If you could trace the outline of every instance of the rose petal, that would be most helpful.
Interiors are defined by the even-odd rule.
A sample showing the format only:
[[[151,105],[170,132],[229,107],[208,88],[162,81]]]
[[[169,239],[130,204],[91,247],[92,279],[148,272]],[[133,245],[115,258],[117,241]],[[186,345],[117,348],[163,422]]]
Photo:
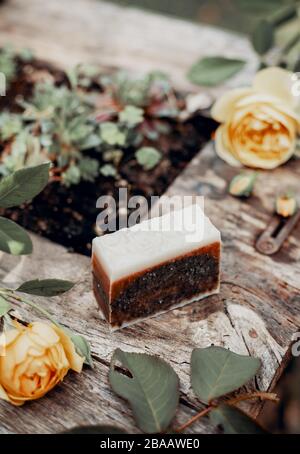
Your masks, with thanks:
[[[82,371],[84,360],[85,359],[80,356],[79,356],[75,349],[75,347],[69,336],[61,329],[54,325],[53,324],[53,328],[59,336],[65,351],[65,353],[69,362],[70,366],[71,369],[79,373]]]
[[[272,67],[261,70],[257,73],[254,79],[253,88],[257,91],[261,93],[273,96],[280,99],[287,106],[293,110],[297,105],[298,101],[292,92],[293,81],[292,77],[293,73],[281,68],[277,67]]]
[[[215,134],[215,146],[216,152],[220,158],[230,165],[236,167],[241,167],[241,163],[237,160],[229,150],[224,144],[224,137],[226,133],[226,126],[220,126],[217,130]]]
[[[236,103],[242,98],[251,94],[253,94],[253,90],[250,88],[242,88],[238,89],[234,89],[222,95],[216,102],[212,108],[211,112],[212,118],[219,122],[224,122],[228,120],[234,112]]]
[[[34,322],[30,327],[29,335],[33,338],[36,343],[40,345],[49,347],[56,344],[58,341],[59,343],[59,337],[56,332],[53,328],[54,325],[51,325],[46,323],[38,322]]]
[[[10,400],[5,390],[0,383],[0,398],[4,400],[9,402]]]
[[[248,110],[250,113],[254,109],[258,107],[265,106],[269,106],[276,109],[279,113],[280,112],[286,116],[290,117],[296,121],[299,129],[300,127],[300,115],[288,105],[280,100],[276,97],[266,94],[251,93],[253,94],[249,95],[242,99],[239,99],[236,104],[236,109],[248,106]],[[232,115],[236,115],[235,111]]]
[[[281,165],[286,162],[291,158],[294,153],[295,149],[295,142],[292,142],[289,150],[284,153],[276,159],[274,158],[261,157],[258,153],[254,153],[245,148],[240,148],[239,152],[239,156],[242,163],[243,164],[249,167],[269,170],[273,169]]]

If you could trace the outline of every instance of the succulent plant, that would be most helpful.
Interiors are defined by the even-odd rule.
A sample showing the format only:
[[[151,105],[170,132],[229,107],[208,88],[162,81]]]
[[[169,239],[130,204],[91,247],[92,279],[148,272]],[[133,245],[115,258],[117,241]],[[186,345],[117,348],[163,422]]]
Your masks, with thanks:
[[[6,84],[8,85],[14,78],[16,74],[17,70],[16,54],[10,46],[7,46],[0,49],[0,72],[5,75]]]
[[[36,85],[33,97],[30,102],[22,102],[24,110],[22,114],[5,113],[0,116],[1,140],[5,143],[0,170],[1,174],[7,174],[23,166],[31,165],[40,161],[52,161],[54,165],[52,171],[56,179],[60,179],[65,184],[77,183],[81,180],[93,181],[99,172],[99,165],[97,160],[83,156],[86,149],[98,147],[101,142],[97,126],[90,118],[92,110],[76,92],[70,90],[66,87],[58,87],[49,83]]]
[[[139,164],[147,171],[155,167],[161,158],[161,153],[153,146],[159,139],[160,135],[168,133],[167,123],[162,117],[175,117],[178,113],[178,102],[165,75],[158,73],[151,73],[135,81],[123,72],[110,76],[102,76],[94,66],[80,65],[68,74],[70,85],[58,86],[53,82],[36,83],[31,99],[19,101],[24,110],[21,114],[5,113],[0,114],[0,137],[2,144],[2,161],[0,167],[0,174],[6,175],[17,169],[47,161],[52,161],[51,175],[52,179],[66,185],[78,184],[81,180],[93,182],[99,174],[109,177],[118,177],[118,165],[128,150],[137,150],[134,156]],[[95,83],[102,87],[102,91],[95,89]],[[95,151],[99,153],[99,159],[95,155]]]
[[[32,52],[28,49],[24,48],[17,52],[9,45],[0,48],[0,72],[4,75],[5,79],[5,83],[6,87],[3,88],[7,89],[10,84],[15,78],[17,74],[18,68],[18,60],[24,62],[24,63],[32,60],[33,56]]]

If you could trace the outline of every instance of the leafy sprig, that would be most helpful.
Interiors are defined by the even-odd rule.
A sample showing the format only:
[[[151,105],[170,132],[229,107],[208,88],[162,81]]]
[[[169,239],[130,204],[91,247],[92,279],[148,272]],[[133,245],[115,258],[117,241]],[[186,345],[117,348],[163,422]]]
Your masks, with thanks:
[[[249,38],[254,50],[258,55],[261,67],[270,66],[281,66],[297,73],[300,69],[300,59],[299,55],[300,45],[299,17],[300,5],[300,0],[293,0],[284,3],[277,0],[269,0],[267,3],[260,0],[236,0],[235,4],[243,12],[256,18],[255,25]],[[240,71],[247,62],[241,59],[229,58],[222,56],[209,56],[201,59],[192,65],[187,74],[188,79],[193,83],[200,85],[209,86],[218,85],[231,77]],[[272,56],[267,55],[271,49],[276,46],[278,51]]]
[[[16,289],[12,289],[4,287],[0,287],[0,331],[3,327],[3,320],[11,327],[11,321],[14,317],[11,312],[16,304],[27,305],[50,320],[55,324],[67,332],[80,355],[85,358],[86,364],[92,366],[92,362],[90,348],[88,343],[84,337],[73,333],[69,330],[59,325],[49,312],[32,301],[24,297],[23,294],[51,297],[59,295],[71,289],[75,285],[72,282],[58,279],[45,279],[43,280],[35,279],[23,283]],[[23,203],[34,198],[37,194],[41,192],[48,182],[50,164],[46,163],[38,166],[21,169],[0,180],[0,208],[9,208]],[[32,253],[32,242],[30,237],[26,231],[14,222],[4,217],[0,217],[0,250],[7,253],[15,255],[26,255]]]
[[[209,417],[212,424],[221,428],[226,433],[245,433],[250,434],[265,433],[265,431],[256,421],[237,406],[241,402],[254,399],[278,401],[276,394],[258,391],[243,393],[236,393],[239,389],[247,384],[259,371],[261,364],[259,359],[234,353],[224,348],[211,346],[212,347],[194,349],[191,356],[191,385],[195,395],[202,403],[202,409],[191,418],[179,427],[172,427],[171,424],[177,411],[179,402],[179,378],[171,366],[163,360],[155,356],[139,353],[130,353],[117,349],[113,354],[110,365],[109,380],[113,391],[128,402],[132,410],[133,416],[140,429],[146,433],[179,433],[184,431],[202,417]],[[120,429],[111,427],[109,429],[99,425],[86,428],[81,426],[73,430],[83,433],[102,433],[103,429],[110,433]]]

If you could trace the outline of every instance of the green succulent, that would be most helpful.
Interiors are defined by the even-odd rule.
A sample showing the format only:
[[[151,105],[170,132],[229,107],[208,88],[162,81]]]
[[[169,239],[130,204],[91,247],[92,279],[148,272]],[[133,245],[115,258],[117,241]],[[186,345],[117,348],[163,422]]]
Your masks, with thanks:
[[[87,93],[81,88],[90,86],[87,81],[82,84],[82,77],[96,82],[100,77],[94,67],[79,66],[69,73],[70,86],[58,86],[54,83],[47,82],[36,84],[31,99],[19,101],[24,112],[16,114],[3,112],[0,116],[0,139],[3,147],[0,171],[1,175],[7,175],[20,168],[48,161],[53,162],[52,175],[66,186],[77,184],[81,181],[93,182],[99,174],[109,177],[118,177],[117,169],[124,155],[130,147],[141,148],[136,154],[136,159],[146,171],[155,167],[161,158],[160,152],[152,147],[143,147],[143,140],[157,140],[161,133],[158,129],[159,119],[151,125],[145,122],[147,105],[151,105],[152,98],[156,107],[170,89],[168,80],[160,74],[152,73],[139,80],[132,80],[122,73],[106,79],[105,95],[112,95],[112,103],[116,102],[116,110],[109,119],[111,121],[101,121],[97,115],[97,106],[91,102],[91,92]],[[89,150],[98,151],[101,155],[101,159],[89,156]],[[120,110],[120,102],[124,104]]]
[[[79,87],[84,88],[88,88],[92,85],[93,81],[98,81],[99,77],[99,69],[97,66],[89,64],[79,64],[67,72],[67,74],[70,83],[73,89],[75,89]]]
[[[143,78],[137,79],[130,78],[126,72],[121,71],[111,76],[106,76],[101,78],[101,81],[105,88],[110,91],[117,101],[124,106],[130,105],[137,107],[145,107],[149,105],[155,91],[156,91],[155,95],[164,96],[170,92],[171,88],[170,82],[165,74],[160,72],[151,72],[144,76]]]
[[[1,141],[6,141],[10,139],[19,133],[23,128],[23,124],[21,116],[16,114],[11,114],[7,112],[4,112],[0,114],[0,135]]]
[[[122,130],[118,124],[111,122],[105,122],[100,125],[100,134],[102,141],[106,144],[110,146],[125,146],[126,142],[126,132]]]
[[[0,51],[0,72],[4,74],[6,81],[7,86],[15,77],[17,72],[16,54],[10,46],[5,46],[7,47],[3,47]]]
[[[0,166],[0,174],[5,176],[25,167],[29,167],[39,165],[49,161],[49,159],[46,150],[42,148],[39,138],[32,135],[29,129],[23,129],[16,135],[14,140],[12,143],[10,153],[3,156]]]
[[[144,113],[143,109],[134,106],[128,105],[129,106],[125,106],[124,110],[119,113],[119,121],[123,123],[130,128],[136,126],[141,123],[144,119]]]
[[[62,179],[65,184],[78,184],[80,180],[93,181],[99,173],[99,166],[97,160],[84,156],[84,151],[93,148],[99,147],[101,140],[97,125],[92,120],[91,115],[93,111],[91,107],[78,92],[71,90],[66,87],[58,87],[52,84],[46,83],[37,85],[32,99],[30,103],[23,103],[25,109],[23,116],[24,121],[32,122],[38,125],[41,133],[40,138],[40,143],[48,149],[49,154],[56,156],[57,163],[59,167],[70,167],[62,173]]]

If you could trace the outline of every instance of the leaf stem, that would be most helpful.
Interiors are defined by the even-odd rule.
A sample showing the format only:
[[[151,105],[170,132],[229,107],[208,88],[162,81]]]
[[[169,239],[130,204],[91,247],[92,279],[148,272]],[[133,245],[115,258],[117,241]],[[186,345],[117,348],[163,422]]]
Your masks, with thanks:
[[[206,415],[216,407],[214,405],[210,405],[202,410],[189,420],[185,423],[176,429],[174,431],[178,433],[181,432],[191,425],[195,422],[202,417]]]
[[[279,401],[278,395],[274,393],[262,392],[254,392],[252,393],[244,394],[231,399],[225,402],[229,405],[234,405],[238,403],[243,401],[256,399],[267,400],[275,402]]]
[[[278,402],[279,400],[278,396],[274,393],[262,392],[252,392],[254,393],[243,394],[235,398],[228,400],[225,404],[233,406],[238,403],[243,401],[256,399],[267,400],[275,402]],[[206,407],[185,423],[176,429],[174,431],[178,433],[184,431],[188,427],[202,417],[207,415],[211,411],[219,405],[215,404],[211,404],[207,407]]]

